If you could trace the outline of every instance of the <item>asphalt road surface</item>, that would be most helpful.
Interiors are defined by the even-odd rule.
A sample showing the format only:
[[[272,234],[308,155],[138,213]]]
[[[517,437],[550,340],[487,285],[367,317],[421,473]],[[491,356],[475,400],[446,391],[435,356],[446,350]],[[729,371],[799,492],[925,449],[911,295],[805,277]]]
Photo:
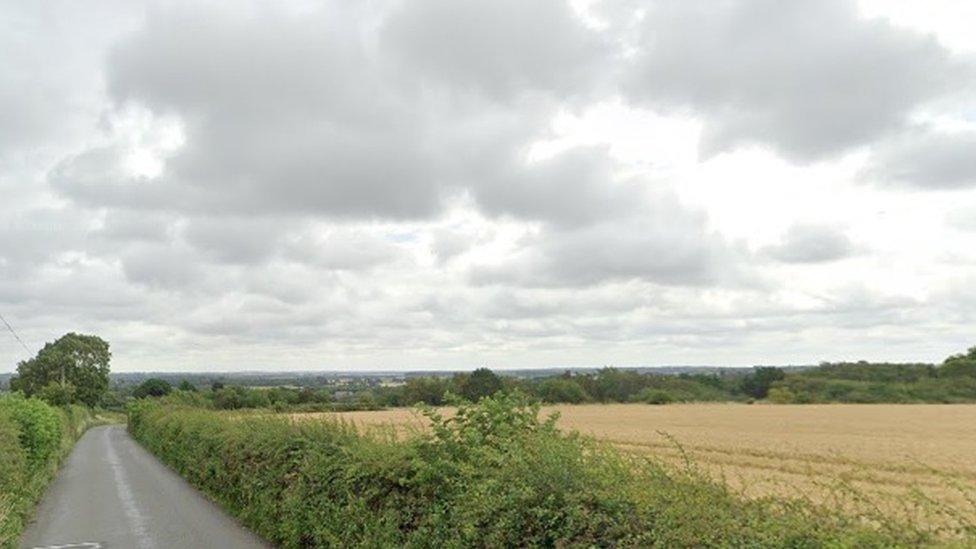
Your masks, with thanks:
[[[133,440],[122,425],[91,428],[78,442],[43,498],[34,519],[21,540],[22,548],[76,549],[265,548],[270,546],[244,528]]]

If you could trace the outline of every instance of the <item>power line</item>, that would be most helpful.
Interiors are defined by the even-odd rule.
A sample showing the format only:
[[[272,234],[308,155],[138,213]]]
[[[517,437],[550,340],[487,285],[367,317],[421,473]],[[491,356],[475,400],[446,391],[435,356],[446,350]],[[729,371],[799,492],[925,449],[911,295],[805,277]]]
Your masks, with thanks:
[[[31,354],[32,352],[19,336],[13,328],[0,313],[0,319],[10,332],[13,336],[28,353]]]

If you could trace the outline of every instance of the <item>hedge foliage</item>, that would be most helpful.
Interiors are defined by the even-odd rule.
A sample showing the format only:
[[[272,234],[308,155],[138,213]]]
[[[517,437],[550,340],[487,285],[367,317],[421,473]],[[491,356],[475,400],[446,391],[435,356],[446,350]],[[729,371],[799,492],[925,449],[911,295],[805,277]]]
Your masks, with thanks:
[[[92,422],[93,417],[90,409],[80,406],[56,408],[36,398],[25,399],[17,394],[0,398],[0,548],[14,547],[31,511],[56,471],[61,458],[67,454],[74,442]]]
[[[290,421],[279,416],[218,412],[180,404],[169,398],[136,402],[129,409],[129,428],[135,438],[258,533],[281,547],[719,547],[872,547],[915,546],[927,540],[892,525],[868,525],[862,520],[800,502],[741,501],[719,484],[709,482],[691,468],[677,472],[649,460],[625,455],[589,438],[557,431],[553,419],[539,420],[538,409],[517,396],[500,394],[461,408],[449,419],[428,410],[433,429],[403,439],[391,432],[362,434],[347,424],[324,421]]]

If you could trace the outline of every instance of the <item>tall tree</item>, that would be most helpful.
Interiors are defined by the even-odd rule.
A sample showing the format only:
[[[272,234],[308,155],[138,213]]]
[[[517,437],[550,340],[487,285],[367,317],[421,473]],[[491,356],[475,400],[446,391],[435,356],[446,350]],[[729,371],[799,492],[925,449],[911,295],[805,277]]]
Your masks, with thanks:
[[[940,374],[944,377],[956,377],[963,376],[976,377],[976,347],[971,347],[967,353],[954,355],[947,358],[939,370]]]
[[[135,398],[158,397],[164,396],[168,394],[172,391],[171,385],[165,380],[157,378],[149,378],[141,384],[133,391],[133,395]]]
[[[748,395],[758,399],[766,398],[773,383],[785,379],[785,373],[782,369],[774,367],[760,367],[754,367],[753,372],[743,377],[741,381],[741,390]]]
[[[47,385],[56,384],[62,387],[73,386],[74,390],[71,401],[84,403],[90,406],[96,405],[109,386],[109,366],[111,355],[108,342],[96,336],[68,333],[52,343],[46,343],[34,358],[18,363],[17,374],[11,380],[11,389],[23,391],[27,396],[41,393]]]
[[[500,377],[487,368],[480,368],[475,370],[469,375],[465,377],[460,385],[460,393],[467,399],[472,402],[478,402],[482,397],[489,396],[503,389],[503,383]]]

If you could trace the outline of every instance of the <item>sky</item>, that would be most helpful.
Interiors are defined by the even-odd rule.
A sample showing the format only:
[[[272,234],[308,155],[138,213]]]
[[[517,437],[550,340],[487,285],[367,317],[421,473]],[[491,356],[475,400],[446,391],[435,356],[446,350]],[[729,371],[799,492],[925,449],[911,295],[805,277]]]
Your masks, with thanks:
[[[0,373],[67,331],[97,334],[112,343],[114,371],[381,370],[602,366],[808,364],[838,360],[939,361],[976,343],[976,40],[973,2],[890,0],[643,0],[335,0],[326,2],[74,0],[0,1],[0,310],[26,344],[0,332]]]

